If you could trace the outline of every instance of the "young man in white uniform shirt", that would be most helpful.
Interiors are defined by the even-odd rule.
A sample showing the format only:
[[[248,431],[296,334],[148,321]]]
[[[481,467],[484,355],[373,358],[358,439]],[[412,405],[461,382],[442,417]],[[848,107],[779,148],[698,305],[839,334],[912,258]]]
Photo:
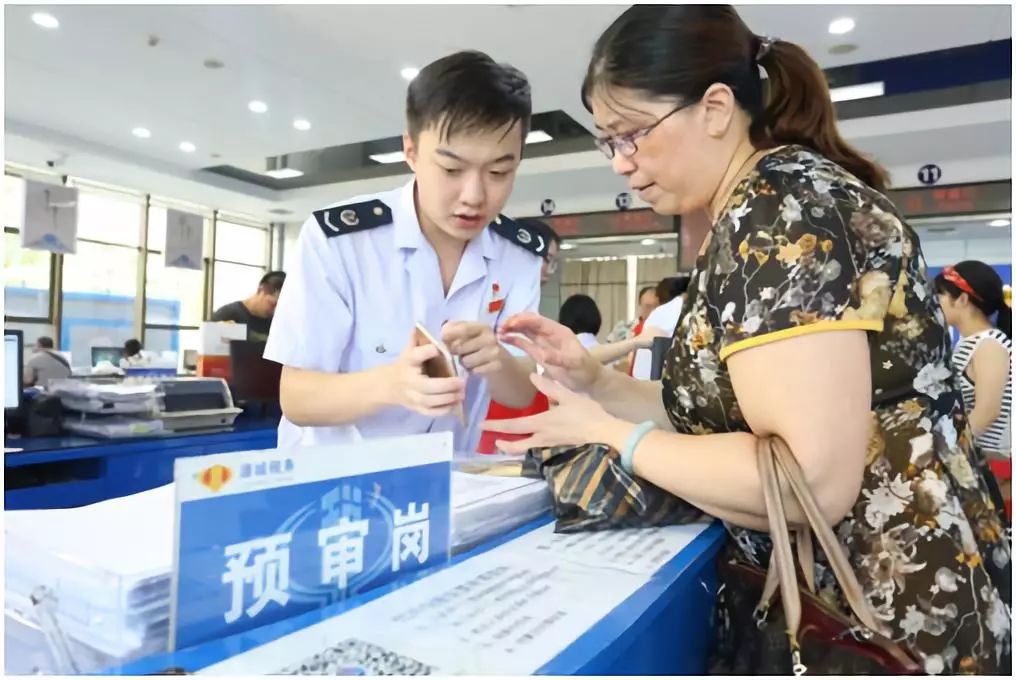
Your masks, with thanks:
[[[494,328],[514,313],[539,310],[541,257],[548,245],[544,238],[498,214],[509,197],[531,118],[530,88],[524,74],[477,52],[459,52],[428,65],[409,86],[404,149],[415,180],[393,191],[355,198],[315,212],[302,226],[295,262],[279,300],[264,356],[283,365],[279,395],[284,415],[279,430],[279,446],[338,443],[370,438],[452,430],[457,451],[474,452],[490,397],[517,408],[530,404],[536,392],[529,379],[529,364],[512,357],[497,341]],[[422,363],[439,355],[435,346],[416,346],[413,337],[417,322],[446,344],[463,370],[458,378],[430,378],[423,375]],[[465,410],[465,426],[454,414],[459,405]]]

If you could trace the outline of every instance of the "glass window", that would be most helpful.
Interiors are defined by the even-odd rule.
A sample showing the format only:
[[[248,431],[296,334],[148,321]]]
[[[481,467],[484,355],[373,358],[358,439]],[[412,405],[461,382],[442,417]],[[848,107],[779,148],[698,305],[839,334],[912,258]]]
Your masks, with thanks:
[[[202,271],[168,267],[164,266],[164,253],[152,253],[147,256],[146,305],[145,322],[149,324],[195,326],[201,322],[203,317],[203,299],[204,274]]]
[[[145,349],[157,355],[169,352],[178,354],[186,350],[197,350],[199,346],[199,331],[195,329],[171,329],[147,328],[145,334]]]
[[[221,262],[216,262],[214,270],[213,293],[213,309],[217,309],[226,304],[236,301],[245,299],[256,292],[260,280],[266,272],[265,268]]]
[[[225,260],[262,267],[267,264],[267,246],[269,234],[267,230],[232,223],[220,220],[216,222],[215,254],[216,260]]]
[[[81,188],[78,195],[78,238],[95,240],[137,247],[140,243],[140,230],[143,213],[143,206],[136,198],[128,196],[119,197],[111,194],[93,192]]]
[[[50,305],[50,282],[51,252],[21,248],[21,234],[4,233],[4,282],[5,316],[48,318]]]
[[[61,349],[71,351],[73,355],[90,355],[90,346],[120,346],[134,335],[133,324],[137,282],[137,251],[131,248],[79,242],[77,254],[65,256],[63,271],[63,310],[61,328]]]
[[[21,330],[23,334],[25,346],[25,356],[28,357],[32,348],[39,337],[46,337],[53,338],[55,334],[53,325],[46,323],[24,322],[17,322],[5,321],[4,328],[14,330]]]
[[[3,213],[3,227],[23,228],[25,192],[26,181],[22,178],[4,174],[2,192]]]

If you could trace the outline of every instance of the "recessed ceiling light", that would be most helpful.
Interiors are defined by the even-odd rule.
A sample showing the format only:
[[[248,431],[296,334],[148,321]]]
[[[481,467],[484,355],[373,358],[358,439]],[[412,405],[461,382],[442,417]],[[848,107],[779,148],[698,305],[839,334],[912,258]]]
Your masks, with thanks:
[[[989,227],[1005,227],[1010,226],[1010,220],[1006,219],[996,219],[989,222]]]
[[[651,238],[646,238],[642,240],[641,241],[641,245],[645,246],[649,246],[654,245],[658,242],[655,239]]]
[[[577,247],[573,244],[569,243],[562,243],[560,246],[560,250],[571,250]]]
[[[848,101],[883,96],[885,93],[885,83],[881,81],[877,82],[832,88],[830,91],[831,100],[834,102]]]
[[[282,168],[266,171],[264,174],[275,179],[288,179],[302,176],[304,173],[296,168]]]
[[[398,152],[383,153],[370,155],[369,158],[377,163],[386,164],[405,162],[405,155],[403,151],[396,151]]]
[[[59,27],[59,21],[53,16],[47,13],[41,12],[35,12],[31,18],[34,23],[41,27],[49,29],[54,29]]]
[[[256,113],[265,113],[268,109],[267,104],[259,100],[251,100],[248,105],[249,110]]]
[[[196,146],[192,143],[188,141],[184,141],[179,144],[179,149],[184,152],[189,153],[196,151]]]
[[[411,81],[417,77],[420,71],[418,68],[412,67],[406,67],[400,70],[400,74],[402,78],[408,81]]]
[[[293,121],[293,127],[297,130],[301,131],[305,131],[310,130],[311,126],[310,122],[304,119],[297,119]]]
[[[147,128],[141,127],[137,127],[132,130],[132,134],[135,136],[143,139],[147,139],[151,137],[151,132]]]
[[[527,135],[525,141],[526,144],[532,144],[552,141],[553,138],[549,134],[542,130],[532,130]]]
[[[828,29],[829,33],[836,35],[841,35],[851,32],[855,27],[855,22],[852,18],[846,17],[835,19],[830,23]]]

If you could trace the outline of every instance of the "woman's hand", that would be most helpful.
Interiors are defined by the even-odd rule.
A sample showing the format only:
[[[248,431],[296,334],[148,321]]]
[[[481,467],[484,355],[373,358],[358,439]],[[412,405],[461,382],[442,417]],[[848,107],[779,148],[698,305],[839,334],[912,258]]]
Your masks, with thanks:
[[[565,326],[532,312],[524,312],[511,317],[498,328],[498,339],[525,352],[544,368],[545,374],[553,380],[574,391],[589,392],[603,368],[580,343],[574,333]]]
[[[628,431],[634,426],[611,416],[594,400],[574,392],[544,376],[533,374],[530,379],[537,388],[557,404],[548,411],[537,415],[507,420],[486,421],[483,425],[483,430],[508,434],[532,434],[527,438],[516,442],[496,441],[497,450],[507,454],[523,454],[530,448],[568,445],[577,446],[589,443],[606,443],[614,445],[618,441],[623,441]]]

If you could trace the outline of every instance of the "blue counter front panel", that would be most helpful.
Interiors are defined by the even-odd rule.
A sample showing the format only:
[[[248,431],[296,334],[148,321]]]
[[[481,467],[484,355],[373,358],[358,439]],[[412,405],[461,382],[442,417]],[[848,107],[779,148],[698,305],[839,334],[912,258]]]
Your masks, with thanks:
[[[275,448],[277,444],[277,420],[239,419],[231,430],[206,433],[186,432],[127,440],[100,440],[82,437],[5,438],[5,448],[19,451],[5,453],[5,510],[15,510],[78,507],[155,488],[173,481],[173,461],[177,458],[219,453]]]

